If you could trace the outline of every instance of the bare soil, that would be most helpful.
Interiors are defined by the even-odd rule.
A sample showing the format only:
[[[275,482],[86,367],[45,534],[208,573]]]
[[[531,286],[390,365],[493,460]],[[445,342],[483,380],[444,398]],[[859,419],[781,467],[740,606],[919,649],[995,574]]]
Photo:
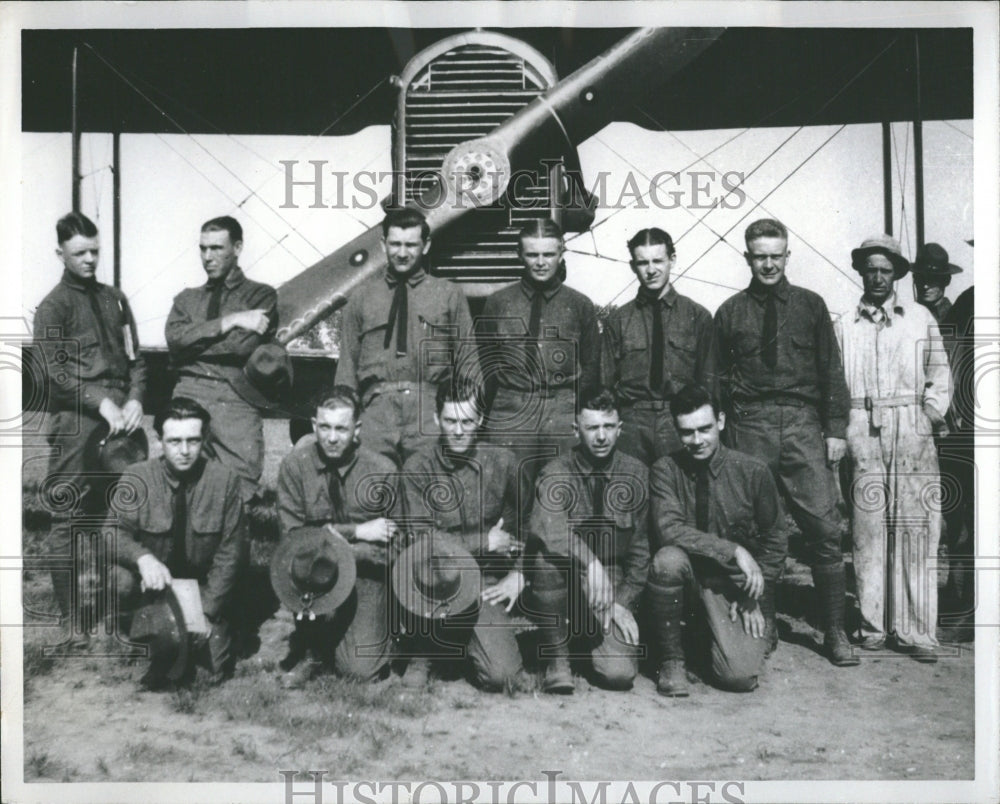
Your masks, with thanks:
[[[239,661],[235,678],[215,688],[199,678],[190,689],[153,693],[139,690],[142,661],[93,655],[111,644],[108,637],[94,639],[89,653],[78,658],[45,659],[41,648],[61,642],[57,628],[25,626],[24,752],[26,781],[107,781],[278,782],[278,770],[326,769],[328,779],[543,779],[544,770],[560,770],[564,780],[729,778],[751,780],[857,779],[971,779],[974,774],[974,656],[971,646],[959,646],[935,665],[923,665],[899,654],[864,655],[858,668],[834,668],[818,651],[819,635],[807,621],[808,571],[791,561],[779,603],[782,641],[755,693],[731,694],[698,682],[687,700],[658,697],[650,676],[640,676],[630,692],[610,692],[592,686],[580,676],[574,696],[545,696],[531,688],[493,695],[480,692],[463,680],[434,680],[425,690],[408,690],[396,676],[375,685],[357,685],[323,675],[296,692],[279,688],[277,662],[285,655],[291,616],[280,612],[261,625],[259,647]],[[35,610],[54,610],[46,575],[27,574],[24,602]],[[273,477],[283,424],[268,422],[269,466],[264,478]],[[26,531],[26,552],[39,536]]]

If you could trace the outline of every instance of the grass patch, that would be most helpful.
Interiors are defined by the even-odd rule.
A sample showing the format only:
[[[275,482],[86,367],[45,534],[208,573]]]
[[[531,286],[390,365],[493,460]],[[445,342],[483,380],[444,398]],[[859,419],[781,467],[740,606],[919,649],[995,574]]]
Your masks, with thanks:
[[[55,758],[46,751],[32,750],[26,758],[24,772],[26,781],[58,780],[62,782],[71,782],[76,775],[75,771],[60,760]]]

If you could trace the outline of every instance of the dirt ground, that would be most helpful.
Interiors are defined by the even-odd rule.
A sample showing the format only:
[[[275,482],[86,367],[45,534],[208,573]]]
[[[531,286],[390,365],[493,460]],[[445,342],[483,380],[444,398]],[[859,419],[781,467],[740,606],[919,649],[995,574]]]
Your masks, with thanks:
[[[974,774],[974,653],[968,644],[931,666],[894,654],[866,655],[858,668],[834,668],[817,651],[818,633],[806,621],[808,570],[792,561],[779,602],[782,640],[757,691],[749,694],[726,693],[696,682],[688,699],[659,698],[650,677],[641,676],[629,693],[603,691],[578,678],[575,696],[544,696],[530,688],[496,696],[479,692],[463,680],[435,680],[423,691],[406,690],[396,676],[375,685],[356,685],[323,675],[299,691],[284,691],[277,683],[277,662],[284,654],[291,621],[283,612],[262,624],[259,649],[239,661],[235,678],[216,688],[198,680],[190,689],[155,693],[140,691],[136,683],[144,668],[140,661],[92,655],[111,638],[97,639],[88,656],[50,659],[41,650],[60,641],[58,629],[29,625],[25,629],[24,735],[26,781],[109,781],[278,782],[278,770],[326,769],[329,779],[543,779],[544,770],[561,770],[563,779],[731,779],[758,780],[852,779],[866,780],[971,779]],[[24,601],[37,610],[54,610],[45,574],[27,575]],[[282,423],[268,423],[268,444],[281,446]],[[276,456],[270,455],[268,473],[273,477]]]

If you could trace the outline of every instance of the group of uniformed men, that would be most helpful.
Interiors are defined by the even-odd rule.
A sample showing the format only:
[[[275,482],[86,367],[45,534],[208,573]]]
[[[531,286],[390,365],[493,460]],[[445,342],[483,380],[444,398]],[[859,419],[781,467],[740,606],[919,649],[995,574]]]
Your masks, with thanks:
[[[752,691],[777,640],[774,593],[788,554],[783,503],[801,529],[816,590],[826,655],[837,666],[858,665],[858,650],[891,646],[925,662],[935,661],[937,588],[927,566],[937,552],[941,513],[925,506],[924,488],[939,473],[933,437],[944,430],[950,395],[949,369],[935,320],[924,306],[905,303],[895,284],[912,267],[889,236],[870,238],[851,253],[865,290],[857,305],[833,323],[821,295],[788,282],[788,231],[778,220],[756,220],[744,232],[751,282],[712,314],[669,284],[677,253],[669,233],[642,229],[627,243],[639,293],[599,326],[591,300],[565,285],[563,232],[551,219],[535,220],[519,233],[523,278],[491,296],[474,324],[461,288],[425,271],[432,233],[419,210],[390,210],[382,225],[388,268],[353,292],[343,312],[340,355],[332,388],[311,412],[313,432],[300,439],[279,466],[277,504],[287,568],[279,583],[302,600],[281,680],[297,687],[325,665],[350,678],[377,679],[401,663],[404,684],[422,684],[435,669],[466,660],[473,682],[491,691],[517,684],[532,644],[544,692],[572,693],[571,659],[581,660],[598,684],[629,689],[648,645],[661,695],[688,695],[687,661],[701,659],[707,676],[724,689]],[[217,680],[232,669],[233,591],[247,554],[245,504],[258,494],[264,452],[260,412],[238,390],[248,357],[277,330],[275,290],[246,278],[238,265],[244,235],[236,220],[222,216],[203,225],[199,249],[208,281],[175,297],[166,325],[167,346],[179,378],[171,402],[154,417],[164,454],[127,470],[145,496],[114,514],[118,589],[124,602],[163,589],[176,577],[198,578],[209,629],[202,656]],[[98,231],[85,216],[72,212],[56,224],[63,279],[36,310],[35,335],[49,364],[52,464],[79,488],[79,506],[56,511],[51,544],[65,552],[72,515],[100,508],[80,442],[102,424],[110,437],[141,428],[145,374],[128,301],[120,291],[97,282]],[[849,455],[855,572],[861,613],[860,642],[853,646],[845,632],[846,580],[833,467]],[[58,370],[53,338],[79,342],[77,363]],[[941,248],[933,246],[924,279],[954,272]],[[63,617],[71,607],[67,577],[52,575]],[[699,655],[685,657],[682,624],[693,632]],[[353,585],[346,584],[345,543],[353,557]]]

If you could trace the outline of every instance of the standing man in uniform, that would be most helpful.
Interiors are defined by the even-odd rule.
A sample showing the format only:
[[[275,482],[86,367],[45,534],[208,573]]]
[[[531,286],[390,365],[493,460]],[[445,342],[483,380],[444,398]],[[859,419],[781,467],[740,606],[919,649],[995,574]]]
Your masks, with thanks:
[[[452,535],[479,563],[485,587],[474,624],[461,632],[476,685],[488,691],[501,691],[515,680],[523,665],[512,621],[508,615],[524,587],[524,576],[515,558],[519,500],[516,457],[507,449],[479,442],[479,433],[484,421],[479,383],[467,381],[455,385],[447,381],[437,387],[435,420],[440,430],[440,440],[430,448],[409,458],[403,469],[404,504],[408,518],[432,520],[434,531]],[[405,677],[426,678],[426,660],[413,660]],[[457,635],[441,634],[441,642],[454,642]]]
[[[953,275],[963,272],[963,269],[950,263],[948,252],[937,243],[928,243],[918,248],[912,268],[914,286],[918,302],[929,310],[937,323],[940,325],[951,309],[952,303],[945,295],[945,290],[950,283]]]
[[[774,586],[780,577],[787,552],[787,539],[778,491],[765,462],[721,445],[719,441],[726,421],[706,388],[692,384],[679,390],[670,403],[683,450],[656,462],[651,470],[650,491],[657,545],[651,565],[648,592],[650,619],[660,663],[657,681],[657,692],[668,697],[688,696],[680,620],[694,596],[700,600],[696,619],[710,646],[710,671],[716,684],[733,691],[755,690],[766,656],[776,640],[773,603]],[[695,644],[706,644],[702,637]]]
[[[482,352],[487,394],[487,427],[492,441],[513,450],[520,459],[525,485],[530,488],[541,467],[558,455],[566,455],[576,442],[572,428],[578,399],[589,397],[599,384],[600,344],[594,304],[584,294],[565,286],[564,246],[562,229],[551,219],[534,219],[523,227],[519,236],[519,256],[525,268],[522,280],[489,296],[477,327],[484,341]]]
[[[478,376],[478,362],[472,340],[472,323],[466,298],[456,283],[428,276],[423,261],[431,246],[431,231],[422,213],[414,208],[389,210],[382,224],[383,244],[388,262],[384,275],[370,279],[352,293],[344,309],[336,383],[354,388],[362,399],[368,448],[387,456],[399,466],[436,437],[433,421],[436,384],[453,376]]]
[[[598,682],[611,689],[630,689],[641,653],[636,613],[647,579],[649,564],[648,503],[648,470],[639,460],[616,449],[622,425],[613,394],[605,390],[582,400],[574,424],[579,446],[545,466],[538,477],[525,563],[530,590],[525,593],[526,605],[539,619],[538,642],[544,669],[542,691],[570,695],[575,687],[569,664],[571,646],[584,650]]]
[[[705,308],[685,296],[678,294],[668,280],[676,260],[674,244],[669,234],[657,227],[639,231],[628,243],[632,268],[641,285],[636,298],[611,313],[605,325],[602,340],[602,384],[615,392],[622,407],[622,433],[617,447],[650,465],[657,459],[681,449],[669,409],[670,400],[679,389],[692,382],[708,386],[713,382],[712,316]]]
[[[139,505],[123,504],[108,525],[116,531],[117,547],[115,552],[118,596],[124,612],[139,605],[142,590],[161,591],[176,578],[190,578],[198,580],[202,609],[210,629],[200,645],[200,661],[209,669],[213,683],[231,675],[235,658],[232,649],[231,625],[234,593],[240,573],[246,567],[248,543],[238,475],[217,461],[204,459],[203,446],[210,427],[210,414],[193,400],[175,396],[156,417],[153,425],[163,445],[163,456],[130,466],[131,483],[138,483],[145,493]],[[164,679],[148,675],[143,682],[152,689],[162,686]]]
[[[777,220],[761,219],[747,227],[745,259],[753,275],[748,287],[722,303],[715,316],[716,362],[727,418],[730,447],[766,461],[805,539],[824,630],[824,646],[832,663],[838,666],[858,665],[844,630],[845,602],[845,574],[832,471],[846,451],[845,431],[850,404],[841,359],[828,310],[820,295],[789,283],[784,274],[789,258],[787,229]]]
[[[208,279],[204,286],[186,289],[176,296],[165,326],[166,340],[172,363],[180,375],[173,394],[195,399],[211,413],[212,425],[209,446],[211,453],[240,476],[245,502],[258,493],[264,455],[263,428],[260,412],[236,392],[234,384],[256,347],[270,340],[277,328],[277,295],[272,287],[246,278],[238,263],[243,245],[243,231],[238,221],[227,215],[207,221],[201,228],[200,255]]]
[[[852,406],[846,435],[854,479],[852,491],[854,556],[861,615],[862,648],[878,650],[892,634],[897,647],[923,662],[936,662],[937,582],[929,568],[931,558],[936,558],[941,529],[941,511],[927,499],[927,491],[939,485],[938,462],[932,434],[946,432],[945,417],[950,404],[951,380],[947,356],[934,318],[923,306],[902,304],[894,285],[910,268],[897,242],[886,234],[867,239],[852,254],[852,265],[863,277],[864,293],[856,308],[844,314],[837,323]]]
[[[297,620],[290,655],[281,665],[286,672],[281,683],[287,688],[301,687],[326,661],[341,675],[358,680],[375,680],[388,665],[391,642],[388,630],[387,583],[388,545],[399,529],[392,516],[396,502],[395,463],[361,445],[361,412],[356,392],[347,386],[334,386],[328,398],[318,405],[312,421],[313,433],[300,439],[280,465],[277,483],[278,513],[283,539],[296,527],[330,525],[352,545],[358,572],[353,593],[330,617],[322,616],[313,621]]]
[[[48,546],[50,554],[70,556],[71,519],[74,514],[101,515],[104,510],[104,487],[90,474],[101,471],[98,466],[89,465],[85,446],[94,430],[106,424],[110,435],[132,432],[141,427],[145,386],[145,367],[139,349],[134,318],[124,293],[96,280],[100,244],[97,227],[87,216],[73,211],[56,223],[57,245],[56,254],[64,266],[63,277],[38,306],[34,320],[34,340],[46,364],[48,380],[48,442],[53,448],[49,463],[51,494],[61,493],[69,486],[73,504],[70,509],[52,500],[53,525]],[[54,593],[64,622],[71,616],[71,579],[68,571],[52,571]]]

